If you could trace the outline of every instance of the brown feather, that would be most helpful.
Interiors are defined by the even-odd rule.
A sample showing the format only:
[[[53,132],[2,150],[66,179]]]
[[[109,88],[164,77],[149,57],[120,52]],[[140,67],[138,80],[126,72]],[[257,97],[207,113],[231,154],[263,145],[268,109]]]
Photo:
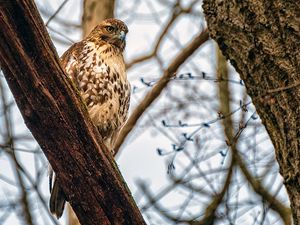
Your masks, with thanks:
[[[49,204],[50,208],[50,212],[55,215],[58,219],[62,216],[66,200],[66,197],[63,191],[59,185],[57,179],[54,182],[54,184],[51,193]]]

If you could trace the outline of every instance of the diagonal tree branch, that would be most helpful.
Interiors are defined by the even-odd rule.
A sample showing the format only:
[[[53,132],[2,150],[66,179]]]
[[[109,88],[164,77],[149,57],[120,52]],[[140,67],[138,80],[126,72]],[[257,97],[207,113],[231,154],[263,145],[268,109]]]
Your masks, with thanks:
[[[39,14],[32,0],[19,0],[17,1],[6,1],[0,5],[0,63],[6,79],[22,114],[26,124],[42,148],[52,167],[56,173],[62,187],[81,223],[89,225],[104,224],[145,224],[143,219],[110,153],[104,146],[95,128],[90,121],[86,110],[76,92],[72,88],[60,65],[59,60]]]
[[[145,111],[152,103],[160,95],[162,91],[168,84],[171,79],[175,74],[178,69],[201,45],[207,41],[209,37],[207,32],[209,31],[205,30],[200,33],[180,52],[175,58],[164,72],[163,76],[159,80],[152,89],[144,98],[138,106],[133,112],[132,114],[121,131],[115,144],[114,149],[116,155],[120,147],[126,138],[129,133],[133,128],[136,124],[138,120],[142,115]]]

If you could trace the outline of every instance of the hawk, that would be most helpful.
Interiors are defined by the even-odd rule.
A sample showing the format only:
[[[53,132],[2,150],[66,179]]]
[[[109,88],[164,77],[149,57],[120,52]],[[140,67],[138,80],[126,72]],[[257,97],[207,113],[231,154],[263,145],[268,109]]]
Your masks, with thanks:
[[[112,151],[114,143],[120,129],[124,124],[126,120],[128,112],[130,96],[130,85],[127,79],[123,54],[125,46],[125,39],[128,29],[124,22],[117,19],[106,19],[96,26],[86,38],[79,42],[72,45],[61,57],[61,63],[66,73],[78,89],[82,98],[86,105],[91,119],[93,123],[98,129],[106,146]],[[50,190],[51,194],[50,201],[50,209],[51,213],[55,214],[58,219],[63,213],[66,197],[56,179],[54,177],[54,183],[52,188],[52,176],[50,172]]]

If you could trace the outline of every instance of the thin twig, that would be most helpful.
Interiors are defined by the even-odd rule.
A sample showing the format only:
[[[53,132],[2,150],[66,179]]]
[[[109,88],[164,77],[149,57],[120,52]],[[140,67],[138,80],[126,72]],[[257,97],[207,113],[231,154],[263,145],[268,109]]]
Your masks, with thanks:
[[[21,197],[20,202],[22,206],[23,212],[24,222],[29,225],[34,225],[30,209],[30,204],[28,198],[28,196],[23,178],[21,174],[18,161],[16,156],[14,150],[13,150],[7,155],[9,155],[12,160],[17,177],[21,192]],[[4,120],[6,131],[6,139],[7,145],[8,145],[13,149],[14,149],[13,127],[9,111],[10,111],[6,103],[6,97],[1,81],[0,82],[0,92],[2,100],[4,116]]]
[[[267,93],[274,93],[287,90],[293,88],[298,87],[296,86],[300,86],[300,81],[298,81],[293,84],[286,86],[273,89],[267,90]]]
[[[45,25],[46,26],[50,25],[49,24],[52,20],[52,18],[53,20],[56,16],[61,10],[64,6],[69,0],[64,0],[58,8],[54,13],[48,20]]]
[[[121,131],[114,147],[115,153],[116,154],[122,144],[129,133],[133,128],[139,119],[145,111],[152,103],[161,93],[164,88],[166,87],[170,80],[175,74],[178,69],[197,49],[204,43],[209,39],[208,30],[204,30],[195,37],[193,41],[182,50],[173,61],[165,71],[163,75],[157,83],[152,89],[144,98],[139,105],[134,111]]]
[[[152,51],[150,53],[143,56],[138,57],[127,64],[126,63],[126,68],[128,69],[132,67],[134,65],[138,63],[140,63],[153,57],[156,56],[160,46],[162,42],[167,35],[170,29],[176,20],[180,15],[184,13],[186,14],[190,12],[195,4],[196,4],[198,0],[195,1],[194,1],[186,8],[181,8],[180,4],[178,3],[181,1],[177,1],[175,5],[173,7],[173,11],[172,15],[169,19],[164,28],[160,33],[160,34],[155,42],[155,44]]]
[[[207,207],[205,213],[204,218],[199,221],[190,221],[189,224],[194,225],[213,225],[216,218],[215,215],[215,213],[218,207],[221,203],[225,194],[227,191],[229,187],[231,181],[233,169],[235,164],[234,158],[233,160],[232,158],[231,162],[226,179],[224,183],[224,185],[220,193],[215,196]]]
[[[236,143],[243,130],[245,129],[246,125],[243,125],[235,135],[233,134],[234,132],[233,123],[231,117],[229,117],[223,120],[224,128],[224,132],[232,151],[233,157],[236,162],[239,166],[247,180],[251,185],[255,192],[258,194],[269,203],[271,208],[278,213],[284,222],[286,224],[291,225],[291,218],[289,209],[286,207],[266,190],[262,185],[261,182],[254,178],[249,171],[246,166],[238,151]],[[230,94],[228,84],[224,83],[219,83],[220,96],[222,96],[221,102],[222,108],[222,113],[230,112]],[[226,61],[221,54],[219,50],[219,58],[222,62],[222,65],[219,70],[218,74],[228,80],[228,75]]]

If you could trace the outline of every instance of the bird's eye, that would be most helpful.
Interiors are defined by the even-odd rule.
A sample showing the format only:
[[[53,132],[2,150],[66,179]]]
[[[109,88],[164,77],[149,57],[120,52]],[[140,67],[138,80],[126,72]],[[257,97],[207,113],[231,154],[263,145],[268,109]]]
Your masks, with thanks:
[[[106,30],[111,33],[112,32],[114,31],[114,27],[112,26],[106,26]]]

